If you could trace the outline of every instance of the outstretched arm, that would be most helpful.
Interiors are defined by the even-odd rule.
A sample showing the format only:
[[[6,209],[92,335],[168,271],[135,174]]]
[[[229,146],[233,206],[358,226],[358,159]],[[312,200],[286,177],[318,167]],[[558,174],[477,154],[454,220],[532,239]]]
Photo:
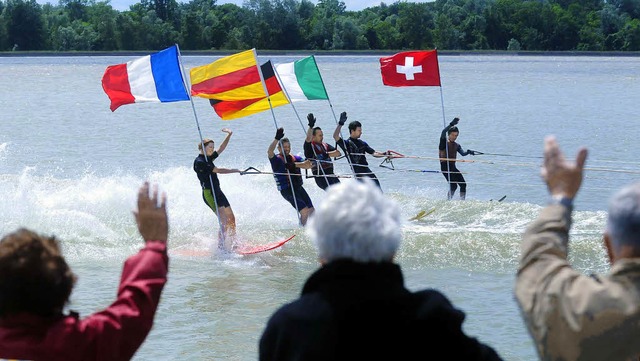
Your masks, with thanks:
[[[273,158],[275,155],[274,151],[278,142],[278,140],[276,139],[274,139],[269,146],[267,151],[268,155],[268,158]]]
[[[308,169],[312,168],[312,164],[313,165],[311,161],[307,159],[307,160],[300,162],[295,162],[295,166],[298,168]]]
[[[223,174],[238,173],[242,172],[238,169],[235,169],[215,167],[213,171],[214,173]]]
[[[314,124],[315,126],[316,119],[312,113],[310,113],[307,115],[308,123],[308,130],[307,130],[305,142],[310,143],[312,140],[312,135]]]
[[[93,350],[100,350],[100,355],[86,354],[78,355],[78,359],[113,360],[126,360],[131,359],[151,329],[162,290],[167,280],[168,258],[166,245],[169,230],[166,208],[166,195],[158,196],[157,186],[149,192],[149,183],[144,183],[138,194],[138,210],[133,212],[140,233],[146,244],[142,250],[126,260],[121,277],[116,300],[110,306],[79,321],[74,325],[66,324],[65,327],[75,327],[74,333],[83,335],[82,339],[95,340]],[[79,345],[78,352],[86,349],[85,345]]]
[[[336,142],[339,142],[341,138],[340,133],[342,127],[345,123],[347,119],[347,113],[343,111],[340,115],[340,118],[337,125],[336,129],[334,130],[333,137]]]
[[[267,151],[269,160],[275,156],[275,155],[274,151],[278,142],[284,137],[284,129],[282,128],[278,128],[275,135],[274,139],[269,146]]]
[[[390,155],[388,152],[384,152],[374,151],[374,153],[372,155],[377,158],[386,157]]]
[[[228,145],[230,138],[233,132],[229,129],[228,128],[224,128],[220,131],[227,133],[226,137],[225,138],[222,142],[220,146],[217,151],[218,155],[219,155],[225,150],[227,145]]]

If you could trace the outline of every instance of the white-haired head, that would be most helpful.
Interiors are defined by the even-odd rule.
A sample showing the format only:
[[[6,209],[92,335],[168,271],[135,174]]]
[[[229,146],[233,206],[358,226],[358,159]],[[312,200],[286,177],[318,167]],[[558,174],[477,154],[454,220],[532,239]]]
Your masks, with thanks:
[[[350,180],[331,186],[328,190],[326,199],[314,212],[307,225],[307,233],[315,243],[318,249],[318,255],[321,262],[329,262],[339,259],[348,259],[360,262],[376,262],[391,261],[399,248],[401,237],[401,230],[400,211],[398,205],[393,201],[385,197],[380,190],[372,181],[365,178],[364,182],[360,181]]]
[[[639,256],[640,254],[640,182],[626,186],[616,193],[610,200],[606,231],[609,235],[611,239],[612,245],[617,252],[621,246],[629,246],[634,249]]]

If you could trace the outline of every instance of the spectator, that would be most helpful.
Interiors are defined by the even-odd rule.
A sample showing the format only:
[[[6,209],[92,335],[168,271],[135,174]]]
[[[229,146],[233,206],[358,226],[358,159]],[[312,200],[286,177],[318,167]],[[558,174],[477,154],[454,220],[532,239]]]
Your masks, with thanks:
[[[55,237],[47,237],[26,229],[20,229],[3,237],[0,241],[0,358],[28,360],[101,360],[110,361],[131,359],[150,331],[163,287],[167,280],[168,264],[167,248],[168,226],[165,194],[159,200],[156,186],[149,195],[149,184],[145,183],[138,192],[138,210],[134,213],[139,231],[146,244],[144,248],[125,262],[116,301],[106,309],[81,319],[77,313],[63,314],[63,308],[67,304],[76,279],[61,253]]]
[[[585,275],[573,268],[567,259],[573,201],[581,185],[587,150],[583,148],[578,151],[575,163],[566,161],[554,137],[547,137],[545,141],[542,174],[551,196],[551,202],[527,228],[522,245],[522,253],[515,286],[515,294],[527,326],[535,342],[540,358],[544,360],[638,360],[640,345],[637,341],[640,337],[640,228],[640,183],[629,186],[618,192],[611,200],[603,242],[612,267],[608,275]]]
[[[405,287],[401,270],[393,261],[401,240],[401,215],[398,205],[384,197],[381,191],[372,180],[364,179],[360,181],[349,180],[329,187],[326,200],[310,218],[306,231],[317,246],[321,267],[307,279],[300,298],[282,307],[272,315],[260,340],[259,355],[261,361],[278,360],[405,360],[421,359],[442,360],[500,360],[493,349],[466,335],[461,329],[465,314],[454,307],[444,295],[433,289],[411,292]]]

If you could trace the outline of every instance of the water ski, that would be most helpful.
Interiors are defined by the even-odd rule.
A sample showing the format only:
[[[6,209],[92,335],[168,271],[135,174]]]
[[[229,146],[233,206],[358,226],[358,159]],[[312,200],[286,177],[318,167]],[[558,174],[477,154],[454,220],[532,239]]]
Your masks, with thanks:
[[[436,208],[432,208],[431,210],[423,210],[419,212],[413,217],[409,218],[409,221],[412,221],[419,220],[435,212]]]
[[[498,198],[497,202],[502,202],[507,196],[506,195],[502,196],[499,200]],[[490,201],[494,201],[492,198]]]
[[[237,247],[234,250],[237,254],[248,255],[272,250],[280,247],[295,237],[295,234],[287,238],[266,244],[260,245],[245,244]]]

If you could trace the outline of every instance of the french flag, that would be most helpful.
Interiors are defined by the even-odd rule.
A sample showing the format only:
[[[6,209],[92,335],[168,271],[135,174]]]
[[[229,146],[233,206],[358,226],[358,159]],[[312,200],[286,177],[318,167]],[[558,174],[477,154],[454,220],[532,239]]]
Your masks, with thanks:
[[[114,111],[122,105],[134,103],[151,102],[168,102],[185,101],[190,99],[185,86],[178,59],[178,50],[176,45],[162,51],[133,60],[123,64],[108,66],[102,78],[102,85],[105,92],[111,101],[110,110]]]

